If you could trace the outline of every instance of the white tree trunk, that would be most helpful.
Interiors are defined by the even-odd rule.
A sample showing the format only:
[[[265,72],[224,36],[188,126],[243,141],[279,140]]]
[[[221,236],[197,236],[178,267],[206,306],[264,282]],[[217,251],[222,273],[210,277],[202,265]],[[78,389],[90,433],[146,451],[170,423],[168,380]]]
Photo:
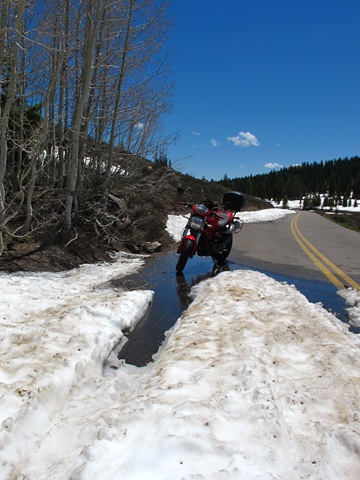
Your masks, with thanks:
[[[4,181],[6,172],[8,151],[7,144],[7,138],[9,123],[11,109],[15,99],[17,86],[17,75],[19,51],[20,39],[20,32],[25,6],[25,0],[23,0],[16,5],[13,12],[15,21],[13,28],[9,30],[8,35],[1,30],[0,43],[0,60],[2,65],[6,55],[12,61],[8,63],[10,77],[6,94],[5,106],[1,112],[0,121],[0,256],[2,255],[4,247],[3,236],[3,228],[6,215],[6,207]],[[3,0],[1,5],[2,9],[0,22],[1,26],[9,24],[10,19],[6,17],[9,11],[9,3]],[[3,67],[1,67],[0,75],[0,80],[2,79]],[[13,38],[9,38],[12,33]],[[9,46],[11,46],[11,50],[9,52]]]
[[[90,89],[93,66],[93,61],[97,36],[99,31],[102,6],[102,2],[99,2],[96,11],[96,15],[95,19],[90,19],[90,11],[88,16],[89,28],[89,33],[86,42],[82,68],[81,90],[80,95],[76,103],[75,114],[72,131],[70,162],[70,168],[67,181],[67,194],[65,207],[64,228],[69,230],[72,224],[71,217],[74,199],[76,194],[75,190],[76,186],[77,173],[81,127],[83,114]]]

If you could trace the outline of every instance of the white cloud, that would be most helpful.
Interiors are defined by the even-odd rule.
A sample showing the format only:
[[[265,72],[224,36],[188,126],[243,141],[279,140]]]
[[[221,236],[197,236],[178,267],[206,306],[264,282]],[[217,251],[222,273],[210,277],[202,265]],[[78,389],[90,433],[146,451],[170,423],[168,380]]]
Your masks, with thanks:
[[[138,130],[142,130],[144,127],[144,123],[140,122],[137,123],[133,126]]]
[[[192,134],[198,136],[199,136],[201,135],[202,134],[196,131],[193,131]]]
[[[258,140],[255,135],[254,135],[249,132],[239,132],[237,136],[231,137],[227,137],[227,140],[231,142],[236,146],[242,147],[259,146],[260,144]]]
[[[281,168],[284,166],[280,164],[275,162],[276,163],[270,163],[272,162],[265,164],[264,167],[266,168],[273,169],[277,168]]]
[[[221,143],[216,140],[212,138],[210,140],[210,145],[213,147],[217,147],[221,145]]]

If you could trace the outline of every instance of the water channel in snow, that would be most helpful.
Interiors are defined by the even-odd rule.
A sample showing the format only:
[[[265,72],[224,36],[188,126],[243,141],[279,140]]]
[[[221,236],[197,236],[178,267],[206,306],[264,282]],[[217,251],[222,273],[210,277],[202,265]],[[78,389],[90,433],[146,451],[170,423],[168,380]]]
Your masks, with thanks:
[[[191,287],[203,280],[212,276],[213,263],[211,259],[197,256],[188,261],[183,275],[176,274],[175,269],[177,254],[173,252],[147,262],[140,272],[126,277],[116,282],[116,286],[120,286],[129,290],[142,288],[154,291],[153,302],[144,318],[140,321],[132,331],[127,333],[127,341],[117,355],[127,363],[141,367],[146,365],[152,361],[152,357],[158,350],[165,337],[165,332],[171,328],[182,313],[189,305],[191,301],[189,294]],[[348,322],[346,308],[349,307],[341,297],[336,293],[337,289],[330,282],[323,282],[300,278],[290,277],[266,271],[261,272],[281,282],[292,284],[313,303],[321,303],[325,309],[332,312],[335,316],[344,322]],[[230,270],[249,269],[242,265],[229,261],[226,266]],[[360,333],[360,328],[349,327],[355,333]],[[224,316],[226,313],[226,304],[224,304]]]

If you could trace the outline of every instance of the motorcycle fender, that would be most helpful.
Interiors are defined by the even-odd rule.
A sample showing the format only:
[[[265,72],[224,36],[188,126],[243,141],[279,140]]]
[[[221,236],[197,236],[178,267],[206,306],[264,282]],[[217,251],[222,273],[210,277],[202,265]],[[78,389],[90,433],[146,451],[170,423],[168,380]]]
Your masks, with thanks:
[[[185,239],[188,239],[192,241],[193,243],[193,247],[190,258],[191,257],[192,258],[196,251],[197,241],[194,235],[190,234],[183,236],[178,247],[177,252],[179,254],[181,252]]]

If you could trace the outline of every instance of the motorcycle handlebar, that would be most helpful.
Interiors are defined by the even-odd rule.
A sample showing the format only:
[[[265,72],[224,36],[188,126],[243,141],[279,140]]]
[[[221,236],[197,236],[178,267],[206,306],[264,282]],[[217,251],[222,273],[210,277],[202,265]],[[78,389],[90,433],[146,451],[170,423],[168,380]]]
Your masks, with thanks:
[[[213,209],[209,209],[210,213],[210,215],[217,218],[222,218],[218,214],[214,209],[218,208],[216,207],[218,206],[214,205]],[[190,208],[195,204],[192,203],[179,201],[179,205]]]
[[[210,213],[212,217],[218,218],[222,218],[221,217],[217,212],[213,211],[210,212]]]

